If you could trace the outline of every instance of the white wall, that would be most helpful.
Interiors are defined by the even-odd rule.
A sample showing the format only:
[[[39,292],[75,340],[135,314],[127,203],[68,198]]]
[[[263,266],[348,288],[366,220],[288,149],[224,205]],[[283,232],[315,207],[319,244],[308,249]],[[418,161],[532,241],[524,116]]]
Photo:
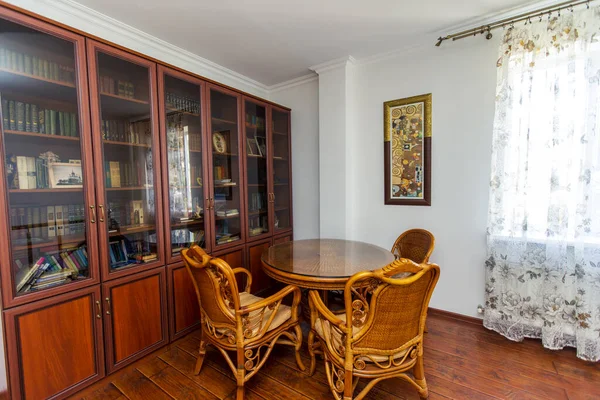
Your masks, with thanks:
[[[491,144],[495,94],[497,38],[491,41],[475,38],[453,43],[444,43],[441,48],[421,47],[391,59],[356,67],[357,103],[357,128],[353,140],[353,158],[358,166],[353,172],[355,202],[352,238],[390,248],[397,236],[407,228],[424,228],[436,235],[436,246],[431,260],[439,264],[442,272],[440,281],[432,299],[432,307],[476,317],[476,306],[484,302],[485,233],[486,229],[491,152]],[[383,102],[432,92],[432,207],[384,206],[383,151]]]
[[[319,238],[319,102],[319,91],[318,81],[313,81],[274,92],[269,99],[292,109],[292,161],[293,191],[294,233],[294,239]]]

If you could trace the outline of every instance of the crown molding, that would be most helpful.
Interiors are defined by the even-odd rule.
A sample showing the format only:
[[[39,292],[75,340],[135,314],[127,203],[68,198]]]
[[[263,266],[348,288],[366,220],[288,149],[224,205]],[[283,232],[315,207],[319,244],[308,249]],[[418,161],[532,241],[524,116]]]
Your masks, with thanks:
[[[263,97],[268,97],[270,87],[266,85],[174,45],[90,8],[71,0],[7,0],[7,2],[86,32],[147,55],[175,66],[191,71],[207,78],[227,84]]]
[[[318,80],[318,74],[314,73],[310,73],[300,77],[269,86],[268,89],[269,94],[275,93],[290,88],[308,83],[314,81]]]
[[[309,69],[319,74],[338,68],[344,67],[348,65],[353,65],[356,63],[356,59],[352,56],[347,56],[338,58],[322,63],[309,67]]]

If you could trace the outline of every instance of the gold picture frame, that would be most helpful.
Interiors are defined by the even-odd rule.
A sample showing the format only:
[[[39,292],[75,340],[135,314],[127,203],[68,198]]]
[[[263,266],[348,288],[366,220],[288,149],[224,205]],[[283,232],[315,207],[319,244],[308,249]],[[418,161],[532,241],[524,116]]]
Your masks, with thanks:
[[[221,132],[214,132],[212,136],[213,148],[215,152],[222,154],[227,152],[227,145],[225,137]]]
[[[414,205],[431,206],[431,146],[432,126],[431,121],[432,97],[430,93],[412,97],[384,102],[384,166],[385,192],[384,203],[390,205]]]

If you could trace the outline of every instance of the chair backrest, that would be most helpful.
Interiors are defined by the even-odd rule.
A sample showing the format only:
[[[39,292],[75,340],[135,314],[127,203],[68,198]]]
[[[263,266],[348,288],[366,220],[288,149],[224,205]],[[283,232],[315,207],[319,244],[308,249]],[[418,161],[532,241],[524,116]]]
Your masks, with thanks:
[[[407,259],[398,259],[382,269],[357,273],[347,282],[344,295],[348,328],[355,328],[350,343],[354,351],[363,352],[359,349],[376,349],[385,352],[394,352],[420,342],[423,334],[429,301],[439,278],[440,268],[434,264],[417,264]]]
[[[224,260],[212,257],[206,254],[200,247],[196,245],[182,251],[182,255],[187,269],[193,281],[203,317],[207,317],[214,326],[235,324],[235,310],[238,310],[240,306],[239,294],[237,285],[234,274],[231,268]]]
[[[422,229],[412,229],[404,232],[398,237],[393,246],[391,252],[397,256],[397,258],[407,258],[419,264],[428,262],[430,256],[433,251],[435,243],[435,237],[429,231]]]

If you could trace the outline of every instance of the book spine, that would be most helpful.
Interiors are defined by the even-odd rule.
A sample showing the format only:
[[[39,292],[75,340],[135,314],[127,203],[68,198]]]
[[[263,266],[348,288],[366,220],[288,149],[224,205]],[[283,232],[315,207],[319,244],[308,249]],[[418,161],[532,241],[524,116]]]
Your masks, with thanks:
[[[38,114],[38,127],[39,133],[43,133],[42,134],[46,133],[45,124],[45,110],[43,109],[39,109]]]
[[[53,110],[50,110],[50,134],[52,135],[56,135],[57,133],[57,126],[56,122],[57,118],[57,111]]]
[[[32,59],[30,55],[24,55],[24,72],[28,74],[33,75]]]
[[[26,103],[25,106],[25,131],[27,132],[31,132],[31,105],[28,103]]]
[[[24,54],[21,53],[17,53],[17,66],[16,70],[19,72],[25,72],[24,69]]]
[[[28,184],[28,188],[31,189],[36,189],[37,187],[36,165],[35,157],[27,157],[27,168]]]
[[[23,156],[17,156],[17,173],[19,185],[19,189],[29,189],[29,181],[27,175],[27,158]]]
[[[15,101],[11,100],[8,102],[9,108],[9,122],[10,130],[16,130],[17,126],[16,123],[16,110]]]
[[[48,238],[48,231],[47,226],[48,228],[47,212],[47,208],[43,206],[40,210],[40,222],[41,236],[44,240]]]
[[[34,76],[38,76],[40,75],[39,66],[39,58],[35,56],[33,56],[32,61],[32,73]]]
[[[56,237],[60,237],[64,236],[63,213],[63,206],[61,205],[56,205],[55,208],[56,230]]]
[[[70,224],[69,217],[69,206],[64,204],[63,209],[63,235],[66,236],[71,234],[70,229],[69,222]]]
[[[70,114],[72,113],[65,113],[67,112],[63,113],[63,118],[64,122],[63,123],[65,136],[73,136],[71,133],[71,129],[70,125],[71,121]]]
[[[38,128],[39,122],[39,117],[38,108],[36,104],[32,104],[31,107],[31,131],[35,133],[39,133],[39,126]]]
[[[71,113],[71,125],[70,123],[71,131],[71,136],[76,137],[78,137],[78,123],[77,114],[75,113]]]
[[[40,224],[40,208],[38,207],[34,207],[33,210],[33,216],[34,236],[37,238],[42,238],[42,233],[41,235],[42,230]]]
[[[47,109],[45,109],[44,112],[44,117],[45,133],[47,134],[51,134],[51,110]]]
[[[48,60],[41,60],[42,70],[42,76],[47,79],[50,79],[50,68]]]
[[[6,130],[10,129],[9,111],[8,100],[4,99],[2,99],[2,109],[3,125],[3,129]]]
[[[64,124],[64,112],[60,111],[57,112],[58,118],[58,124],[57,131],[56,133],[61,136],[67,136],[63,133],[65,133]]]
[[[24,121],[25,117],[25,107],[24,103],[20,102],[16,102],[15,105],[16,110],[17,128],[15,128],[19,131],[24,131],[25,129],[25,125]]]
[[[0,48],[0,68],[6,68],[6,58],[7,50],[4,48]]]
[[[47,228],[48,236],[49,238],[54,237],[56,237],[56,228],[55,207],[53,206],[47,206],[47,224],[48,224]]]

